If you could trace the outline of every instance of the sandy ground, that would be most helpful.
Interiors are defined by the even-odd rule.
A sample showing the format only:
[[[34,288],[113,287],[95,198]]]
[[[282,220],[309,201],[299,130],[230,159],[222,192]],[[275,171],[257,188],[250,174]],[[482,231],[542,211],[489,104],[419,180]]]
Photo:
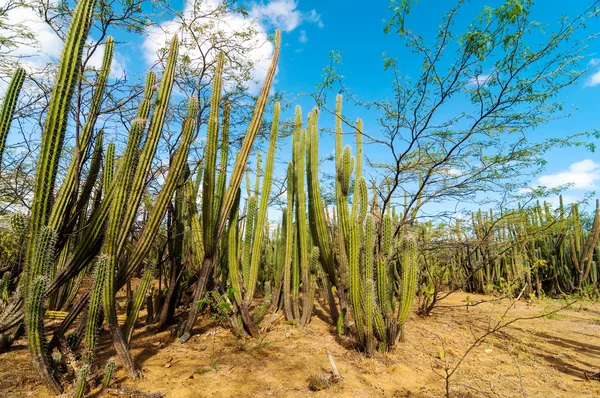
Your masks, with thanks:
[[[227,330],[207,319],[199,323],[192,338],[185,344],[173,343],[169,331],[159,333],[140,325],[133,340],[132,353],[137,366],[142,369],[143,379],[130,381],[121,370],[117,374],[115,385],[147,393],[159,392],[168,397],[437,397],[445,395],[444,362],[440,359],[442,347],[449,368],[453,368],[464,353],[502,314],[508,305],[508,301],[493,301],[466,309],[466,294],[456,293],[443,302],[430,317],[411,316],[406,327],[407,341],[399,344],[393,352],[367,359],[360,353],[350,347],[350,341],[337,339],[321,312],[304,330],[281,323],[276,324],[261,340],[240,340]],[[600,371],[600,303],[576,303],[569,308],[547,317],[518,321],[489,337],[472,349],[450,379],[450,393],[454,397],[600,397],[600,381],[586,380],[585,375]],[[45,397],[53,395],[39,383],[29,360],[25,340],[20,340],[9,352],[0,354],[0,397]],[[504,320],[527,317],[535,317],[564,306],[564,301],[544,300],[531,303],[519,302],[508,313]],[[318,392],[309,391],[309,378],[330,374],[332,369],[326,354],[327,350],[331,352],[343,379]],[[103,363],[113,352],[104,332],[99,362]],[[117,396],[114,390],[92,392],[95,397]],[[494,300],[490,297],[471,295],[469,301]]]

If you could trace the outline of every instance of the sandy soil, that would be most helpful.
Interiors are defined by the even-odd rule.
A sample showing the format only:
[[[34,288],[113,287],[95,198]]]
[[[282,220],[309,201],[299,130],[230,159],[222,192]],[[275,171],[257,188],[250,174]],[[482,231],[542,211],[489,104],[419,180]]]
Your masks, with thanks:
[[[117,374],[115,385],[147,393],[159,392],[168,397],[392,397],[439,397],[445,394],[444,363],[439,357],[442,346],[451,369],[477,337],[486,331],[490,323],[496,321],[507,307],[509,301],[493,301],[466,309],[466,294],[458,293],[449,297],[431,316],[424,318],[413,315],[407,324],[407,341],[398,345],[392,353],[368,359],[350,347],[350,341],[336,339],[331,327],[319,316],[314,316],[310,325],[302,330],[279,322],[261,340],[238,340],[232,333],[209,320],[200,321],[193,337],[185,344],[173,343],[169,331],[158,333],[141,325],[134,336],[132,351],[136,364],[143,371],[143,379],[133,382],[120,370]],[[556,314],[542,318],[518,321],[486,339],[471,351],[450,379],[451,397],[600,397],[600,381],[587,380],[585,375],[600,371],[600,304],[578,303]],[[25,341],[21,339],[9,352],[0,354],[0,396],[15,397],[46,397],[52,395],[38,381],[29,361]],[[564,301],[544,300],[531,303],[518,302],[504,319],[534,317],[564,306]],[[327,349],[332,353],[343,380],[317,392],[309,391],[309,378],[330,374],[332,369],[326,354]],[[113,352],[108,341],[104,339],[99,360],[102,364]],[[118,393],[114,390],[92,393],[95,397],[114,396]],[[494,299],[490,297],[470,295],[471,302]]]

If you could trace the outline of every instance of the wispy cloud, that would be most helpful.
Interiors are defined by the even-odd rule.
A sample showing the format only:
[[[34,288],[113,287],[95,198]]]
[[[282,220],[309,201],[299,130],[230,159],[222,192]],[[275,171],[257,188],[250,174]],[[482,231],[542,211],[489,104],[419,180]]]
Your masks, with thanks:
[[[468,84],[471,85],[482,86],[488,83],[489,79],[491,75],[489,74],[481,74],[470,78]]]
[[[569,185],[573,189],[578,189],[582,190],[589,189],[594,189],[600,180],[600,164],[590,159],[587,159],[571,164],[566,170],[558,173],[540,176],[537,181],[539,184],[549,188],[556,188],[562,186]]]
[[[592,86],[600,85],[600,69],[598,69],[585,81],[584,85],[588,87],[594,87]],[[600,59],[598,58],[594,58],[589,61],[588,66],[591,68],[599,68],[600,66]]]
[[[596,86],[600,84],[600,70],[590,76],[587,80],[585,84],[585,86],[591,87]]]
[[[322,23],[321,15],[316,12],[316,10],[312,9],[306,18],[309,21],[316,24],[319,28],[323,28],[324,26],[323,21]]]
[[[300,33],[298,40],[299,42],[304,44],[305,43],[308,41],[308,36],[307,38],[306,32],[305,30],[301,30]]]
[[[278,28],[286,32],[290,32],[297,28],[304,21],[310,22],[315,24],[320,28],[324,26],[320,16],[314,8],[308,13],[304,13],[298,10],[298,2],[293,0],[275,0],[265,3],[255,3],[251,6],[250,13],[251,18],[261,23],[265,23]]]
[[[268,40],[267,26],[253,19],[246,18],[242,15],[237,13],[222,12],[215,19],[203,21],[203,33],[208,37],[226,37],[236,40],[238,61],[248,63],[251,67],[251,74],[253,82],[262,82],[266,75],[274,50],[273,43]],[[220,6],[220,0],[211,0],[199,2],[192,0],[186,0],[180,18],[176,18],[146,29],[145,34],[146,38],[142,46],[144,57],[148,65],[152,66],[158,58],[158,54],[167,46],[174,34],[179,34],[182,43],[193,43],[190,47],[185,50],[188,57],[199,62],[213,63],[217,53],[211,42],[207,40],[198,48],[186,30],[182,29],[181,19],[190,22],[194,17],[194,13],[209,15]],[[252,91],[260,90],[260,85],[250,82],[248,88]],[[290,17],[288,21],[282,22],[291,27],[295,24],[294,18]],[[250,29],[257,33],[252,37],[242,34]],[[275,17],[275,11],[271,14]]]
[[[11,49],[6,56],[12,59],[31,74],[46,68],[48,64],[54,64],[60,57],[64,44],[59,37],[46,22],[42,19],[37,11],[27,5],[21,5],[9,10],[3,18],[3,24],[4,28],[0,29],[0,37],[10,37],[15,34],[10,30],[17,27],[31,36],[19,37],[18,43]],[[122,77],[125,70],[125,62],[119,53],[115,52],[112,63],[111,77]],[[98,70],[102,64],[104,48],[103,44],[98,46],[96,50],[92,55],[87,66]],[[57,0],[51,0],[50,4],[56,4]],[[4,87],[0,87],[0,93],[4,91]],[[87,44],[93,44],[89,39]]]

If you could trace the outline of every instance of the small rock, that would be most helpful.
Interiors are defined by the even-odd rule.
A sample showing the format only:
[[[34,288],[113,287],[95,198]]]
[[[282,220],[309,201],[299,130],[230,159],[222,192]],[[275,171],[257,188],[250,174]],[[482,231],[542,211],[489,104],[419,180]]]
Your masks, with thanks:
[[[286,338],[290,338],[291,335],[290,332],[286,332],[285,336]]]
[[[165,364],[164,367],[166,368],[170,368],[171,367],[171,363],[169,362]]]
[[[191,336],[190,333],[184,333],[179,339],[179,343],[184,343],[188,341]]]

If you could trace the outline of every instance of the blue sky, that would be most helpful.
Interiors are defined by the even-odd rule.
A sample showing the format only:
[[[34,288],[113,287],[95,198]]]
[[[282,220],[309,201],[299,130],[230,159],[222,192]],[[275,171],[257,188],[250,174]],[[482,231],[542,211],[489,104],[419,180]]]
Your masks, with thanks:
[[[362,1],[320,1],[302,0],[297,3],[297,9],[304,15],[314,10],[320,15],[321,26],[307,21],[283,36],[286,46],[283,51],[278,76],[277,89],[292,93],[311,92],[321,76],[323,67],[328,65],[330,50],[340,50],[342,57],[341,71],[346,83],[361,100],[367,101],[390,96],[390,74],[383,71],[381,55],[385,52],[398,58],[402,74],[413,75],[420,70],[419,59],[409,53],[396,35],[383,33],[384,21],[390,18],[387,1],[377,0],[366,3]],[[532,183],[553,186],[568,183],[576,185],[564,193],[567,200],[580,200],[585,192],[600,189],[600,155],[578,148],[563,148],[548,153],[546,172]],[[531,136],[546,137],[552,136],[561,137],[582,131],[600,128],[600,114],[598,110],[600,91],[600,69],[592,68],[590,74],[573,86],[566,89],[559,98],[567,108],[576,108],[572,117],[553,122],[531,132]],[[420,0],[406,20],[409,27],[431,42],[443,15],[455,2],[450,0]],[[567,4],[557,0],[537,1],[533,9],[533,19],[555,26],[560,16],[564,14],[572,15],[592,3],[586,0]],[[472,1],[463,9],[456,26],[465,26],[487,5],[494,7],[500,5],[502,1]],[[378,128],[375,113],[362,109],[358,110],[346,107],[346,112],[351,118],[360,117],[365,121],[365,131],[376,136]],[[600,57],[600,41],[592,41],[586,54],[591,62]],[[600,22],[597,18],[588,24],[586,35],[600,31]],[[333,118],[322,115],[320,126],[333,127]],[[307,110],[314,105],[310,99],[303,97],[297,101]]]
[[[302,106],[305,114],[314,106],[312,98],[300,94],[313,92],[329,60],[330,51],[338,50],[343,58],[340,67],[345,83],[360,100],[367,101],[389,97],[391,93],[391,75],[383,71],[383,52],[398,58],[401,72],[411,77],[420,70],[419,59],[410,54],[396,34],[383,34],[384,21],[391,17],[387,0],[362,1],[272,0],[241,0],[264,33],[271,33],[276,27],[283,30],[283,48],[274,90],[282,92]],[[593,66],[590,74],[577,84],[566,89],[560,97],[567,107],[577,107],[572,117],[543,126],[531,133],[533,137],[564,136],[573,133],[600,127],[598,107],[600,87],[600,41],[591,42],[586,54]],[[547,171],[533,184],[542,183],[550,186],[572,182],[576,186],[565,193],[570,200],[583,198],[584,192],[600,188],[600,155],[575,148],[568,148],[549,152]],[[148,45],[148,35],[117,34],[117,39],[127,42],[116,47],[116,73],[127,72],[129,76],[143,76],[150,65],[156,46]],[[407,20],[407,26],[423,36],[425,40],[431,42],[443,15],[455,2],[451,0],[419,0]],[[567,3],[557,0],[538,0],[533,9],[533,19],[554,25],[561,14],[574,14],[590,4],[590,0]],[[362,117],[367,134],[378,136],[377,113],[346,105],[344,114],[351,119]],[[494,7],[503,3],[498,0],[477,0],[466,5],[457,21],[457,27],[465,26],[487,5]],[[38,25],[40,40],[46,41],[39,46],[49,58],[55,58],[60,52],[55,39]],[[321,156],[331,153],[333,146],[330,137],[322,137]],[[259,64],[258,79],[263,75],[270,53],[268,48],[261,54],[265,60]],[[320,120],[320,127],[333,128],[333,117],[323,114]],[[600,31],[600,20],[596,19],[588,24],[587,34]],[[367,155],[385,157],[373,148],[366,148]],[[174,8],[184,10],[184,0],[172,2]],[[331,93],[329,106],[333,106],[335,93]]]

